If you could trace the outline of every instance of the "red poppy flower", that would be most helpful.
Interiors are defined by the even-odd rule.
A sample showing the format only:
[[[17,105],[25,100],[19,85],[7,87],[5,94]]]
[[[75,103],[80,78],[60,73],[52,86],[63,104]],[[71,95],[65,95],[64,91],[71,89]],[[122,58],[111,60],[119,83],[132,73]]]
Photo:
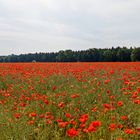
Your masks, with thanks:
[[[59,122],[59,126],[63,128],[67,126],[66,125],[69,123],[67,122]]]
[[[110,109],[110,105],[106,103],[104,104],[104,108],[109,109]]]
[[[68,119],[69,117],[70,119],[71,115],[70,113],[66,113],[65,115]]]
[[[121,116],[121,120],[127,120],[127,116]]]
[[[116,125],[113,123],[112,122],[109,126],[109,128],[112,132],[113,131],[116,129]]]
[[[33,125],[35,123],[33,122],[35,121],[31,120],[27,122],[29,125]]]
[[[101,126],[101,122],[98,120],[96,120],[90,123],[95,127],[100,127]]]
[[[131,129],[126,129],[124,130],[125,134],[134,134],[134,131]]]
[[[57,105],[61,108],[65,107],[64,106],[64,102],[61,102]]]
[[[33,112],[28,115],[31,117],[36,117],[37,114],[34,112]]]
[[[66,131],[66,132],[69,137],[73,137],[77,135],[78,135],[78,131],[74,128],[71,128]]]
[[[123,101],[118,101],[117,105],[119,106],[123,106]]]
[[[19,119],[21,116],[21,114],[17,113],[14,114],[15,118]]]

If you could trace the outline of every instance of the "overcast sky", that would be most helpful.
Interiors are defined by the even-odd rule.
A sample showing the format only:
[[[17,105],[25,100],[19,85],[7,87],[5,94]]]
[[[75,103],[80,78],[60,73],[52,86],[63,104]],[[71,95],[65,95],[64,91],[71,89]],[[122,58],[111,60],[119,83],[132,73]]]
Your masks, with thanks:
[[[0,0],[0,55],[3,55],[39,52],[49,52],[70,49],[75,50],[79,50],[91,48],[102,48],[115,46],[140,46],[140,0]]]

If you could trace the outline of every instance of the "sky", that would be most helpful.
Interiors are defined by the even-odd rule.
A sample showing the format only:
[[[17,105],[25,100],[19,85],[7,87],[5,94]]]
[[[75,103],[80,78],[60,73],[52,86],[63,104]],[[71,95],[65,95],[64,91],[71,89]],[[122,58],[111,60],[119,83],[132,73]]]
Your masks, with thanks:
[[[121,46],[135,46],[140,47],[140,0],[0,0],[0,55],[5,55],[26,53],[45,52],[56,52],[60,50],[64,50],[68,49],[75,50],[83,50],[91,48],[105,48]]]

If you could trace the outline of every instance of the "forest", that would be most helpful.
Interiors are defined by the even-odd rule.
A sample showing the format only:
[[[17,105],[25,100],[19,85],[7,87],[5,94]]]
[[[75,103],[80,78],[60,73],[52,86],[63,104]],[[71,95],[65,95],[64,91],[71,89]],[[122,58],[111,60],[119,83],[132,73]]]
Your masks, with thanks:
[[[5,56],[0,56],[0,62],[129,62],[140,61],[140,47],[129,47],[131,48],[123,47],[115,47],[117,48],[111,47],[113,48],[91,48],[91,49],[75,51],[71,50],[61,50],[58,52],[45,52],[33,53],[23,54],[17,55],[13,54]]]

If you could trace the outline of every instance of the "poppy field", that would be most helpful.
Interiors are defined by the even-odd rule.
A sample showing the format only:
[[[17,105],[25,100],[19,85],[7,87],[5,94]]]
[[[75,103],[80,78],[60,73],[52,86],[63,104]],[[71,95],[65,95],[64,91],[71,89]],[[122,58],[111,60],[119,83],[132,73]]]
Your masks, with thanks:
[[[138,62],[120,63],[122,62],[110,63],[105,62],[101,63],[82,63],[76,62],[78,63],[0,63],[0,139],[3,140],[77,140],[140,140],[140,63]]]

